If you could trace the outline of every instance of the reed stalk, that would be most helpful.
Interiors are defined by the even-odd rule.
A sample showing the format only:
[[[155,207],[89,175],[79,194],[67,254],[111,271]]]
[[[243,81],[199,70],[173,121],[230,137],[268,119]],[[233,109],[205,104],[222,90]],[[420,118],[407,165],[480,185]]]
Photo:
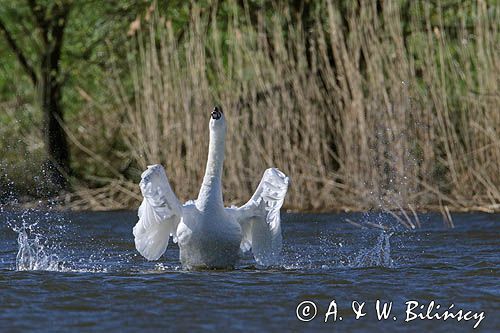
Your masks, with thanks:
[[[429,1],[350,1],[345,9],[327,0],[314,2],[306,27],[292,7],[280,5],[272,10],[244,10],[234,4],[223,22],[220,17],[220,3],[214,2],[206,10],[192,2],[190,20],[180,40],[169,21],[156,10],[141,26],[130,45],[131,95],[127,90],[124,79],[115,75],[110,86],[117,104],[124,113],[121,130],[128,155],[139,172],[149,164],[162,163],[175,191],[183,201],[195,197],[201,182],[207,154],[209,113],[214,104],[222,104],[228,123],[227,146],[223,182],[226,204],[242,204],[253,194],[264,169],[277,166],[292,178],[292,184],[284,206],[300,210],[363,209],[371,208],[413,212],[428,207],[445,207],[454,210],[483,209],[491,212],[500,210],[500,99],[498,84],[500,79],[499,6],[481,0],[456,6],[454,16],[460,19],[449,26],[442,6],[433,7]],[[404,212],[404,220],[412,221]]]

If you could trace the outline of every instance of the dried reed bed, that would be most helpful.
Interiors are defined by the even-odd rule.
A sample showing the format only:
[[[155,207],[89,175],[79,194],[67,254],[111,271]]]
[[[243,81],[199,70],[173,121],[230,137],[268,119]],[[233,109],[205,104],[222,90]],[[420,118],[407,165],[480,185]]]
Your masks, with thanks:
[[[217,2],[204,11],[192,2],[190,23],[180,40],[169,22],[156,11],[143,22],[131,44],[130,61],[133,95],[128,94],[125,82],[115,75],[110,88],[124,114],[121,130],[130,157],[139,170],[153,163],[163,163],[175,191],[181,199],[195,198],[203,175],[208,146],[207,124],[212,106],[217,103],[223,105],[229,125],[223,184],[226,203],[242,203],[250,197],[266,167],[276,166],[292,177],[292,184],[286,203],[286,207],[304,210],[361,209],[373,208],[412,212],[416,209],[498,211],[500,207],[500,120],[498,84],[500,76],[499,7],[485,1],[459,7],[456,16],[461,19],[451,28],[445,26],[443,13],[425,1],[352,1],[342,13],[331,1],[318,1],[311,12],[307,27],[289,6],[278,6],[273,12],[233,8],[227,20],[221,22]]]

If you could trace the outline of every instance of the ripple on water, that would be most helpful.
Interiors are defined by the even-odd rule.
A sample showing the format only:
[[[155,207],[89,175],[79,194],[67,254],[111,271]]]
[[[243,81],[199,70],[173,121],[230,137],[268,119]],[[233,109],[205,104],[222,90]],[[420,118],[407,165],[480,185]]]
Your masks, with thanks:
[[[124,330],[135,331],[145,328],[165,328],[165,321],[180,331],[205,327],[215,331],[225,322],[225,328],[271,331],[289,327],[293,330],[306,329],[332,331],[333,325],[324,326],[320,319],[309,326],[298,322],[294,316],[295,305],[307,298],[318,302],[318,309],[323,310],[334,297],[345,312],[353,298],[370,303],[378,298],[393,300],[398,310],[407,299],[436,300],[447,306],[453,302],[488,311],[498,309],[498,250],[500,243],[494,230],[470,230],[485,228],[485,224],[459,224],[454,230],[438,229],[391,233],[378,230],[361,230],[339,222],[340,218],[333,215],[322,216],[323,222],[309,223],[313,218],[306,215],[295,216],[296,222],[283,221],[285,248],[282,266],[265,269],[256,266],[252,258],[247,255],[236,271],[209,271],[189,272],[182,270],[178,260],[178,248],[173,245],[159,262],[148,262],[135,253],[130,229],[136,221],[135,213],[76,214],[72,219],[30,214],[12,216],[10,225],[0,224],[0,279],[1,289],[0,320],[8,321],[13,327],[29,329],[55,327],[55,331],[79,330],[84,331]],[[378,321],[353,321],[349,324],[335,323],[340,330],[364,329],[368,331],[381,330]],[[407,326],[409,331],[444,328],[432,322]],[[486,331],[499,321],[494,316],[488,316],[483,325]],[[462,323],[447,324],[453,330],[469,327]]]

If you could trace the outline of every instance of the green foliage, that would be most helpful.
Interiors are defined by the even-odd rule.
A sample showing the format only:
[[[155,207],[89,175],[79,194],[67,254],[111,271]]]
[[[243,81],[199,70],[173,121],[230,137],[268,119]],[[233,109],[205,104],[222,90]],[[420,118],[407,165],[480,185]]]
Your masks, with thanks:
[[[280,73],[272,66],[283,65],[283,73],[293,78],[296,73],[285,73],[290,69],[314,75],[323,71],[311,54],[318,51],[319,32],[326,35],[324,66],[338,70],[333,52],[340,42],[332,38],[332,26],[338,27],[348,50],[373,31],[386,35],[370,38],[380,45],[362,45],[360,53],[378,54],[386,78],[394,76],[391,55],[403,52],[402,58],[411,62],[407,73],[415,73],[411,79],[412,107],[428,110],[430,118],[437,107],[446,111],[451,123],[442,126],[453,126],[458,133],[455,141],[465,146],[471,144],[471,129],[463,125],[470,109],[480,110],[482,96],[464,99],[472,94],[471,87],[477,87],[480,92],[491,91],[492,87],[482,87],[482,66],[495,55],[481,55],[481,40],[477,40],[478,19],[486,15],[484,22],[499,22],[499,7],[497,1],[488,2],[487,11],[482,13],[483,1],[432,0],[426,1],[401,0],[368,2],[346,0],[334,1],[334,14],[337,25],[327,13],[328,2],[307,0],[297,1],[237,0],[228,1],[136,0],[34,0],[47,19],[54,15],[56,8],[68,5],[71,9],[66,25],[61,60],[61,71],[57,79],[63,86],[62,101],[67,129],[71,135],[72,161],[76,181],[91,186],[99,186],[116,177],[130,178],[137,177],[137,158],[132,157],[122,126],[130,112],[121,108],[125,105],[135,105],[140,102],[132,75],[134,63],[139,57],[147,65],[152,60],[144,58],[142,46],[149,44],[148,38],[155,40],[157,51],[174,50],[177,54],[176,75],[187,75],[191,71],[188,51],[197,50],[196,56],[204,57],[202,78],[207,80],[210,98],[248,98],[237,95],[236,90],[254,90],[257,80]],[[44,155],[41,129],[42,115],[37,104],[35,87],[0,29],[0,165],[10,166],[8,173],[13,174],[22,165],[31,163],[32,169],[42,162]],[[31,66],[39,71],[40,54],[45,51],[29,0],[0,0],[0,18]],[[449,192],[449,170],[444,143],[435,146],[437,155],[432,178],[442,181],[438,186]],[[359,87],[366,96],[374,86],[366,59],[361,56],[356,71],[360,78]],[[425,152],[421,142],[411,142],[409,146],[419,162],[424,159]],[[363,17],[363,22],[374,23],[358,29],[359,18],[369,12],[368,7],[374,7],[375,19]],[[269,43],[269,51],[257,52],[259,37]],[[207,36],[196,47],[190,46],[194,34]],[[161,41],[171,31],[173,45],[161,46]],[[437,80],[442,80],[439,92],[429,90]],[[122,92],[118,93],[112,83],[119,78]],[[323,101],[313,99],[305,104],[322,106]],[[341,80],[328,73],[331,77],[322,77],[323,82]],[[393,37],[402,35],[402,46],[395,43]],[[300,136],[290,132],[290,140],[300,141]],[[150,34],[152,15],[157,23]],[[293,48],[298,45],[306,50],[303,54]],[[333,159],[324,169],[333,170]],[[498,25],[482,28],[498,31]],[[288,78],[280,76],[277,84],[283,83]],[[399,10],[396,21],[391,8]],[[273,87],[261,86],[259,92]],[[335,100],[332,105],[346,106]],[[110,167],[102,167],[104,158]],[[373,51],[370,47],[378,47],[380,52]],[[254,64],[262,65],[257,72]],[[255,59],[251,57],[268,57],[268,59]],[[384,105],[380,101],[367,101]],[[433,105],[424,104],[433,100]]]

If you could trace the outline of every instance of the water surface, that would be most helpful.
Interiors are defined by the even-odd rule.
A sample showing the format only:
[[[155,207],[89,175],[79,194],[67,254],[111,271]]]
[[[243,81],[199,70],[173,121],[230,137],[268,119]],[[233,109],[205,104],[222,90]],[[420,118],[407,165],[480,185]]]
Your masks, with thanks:
[[[111,212],[103,213],[0,212],[0,327],[9,331],[70,331],[94,332],[117,331],[125,332],[150,331],[218,331],[225,329],[250,332],[273,331],[371,331],[385,329],[401,331],[432,330],[471,331],[477,320],[413,320],[405,323],[406,302],[413,300],[427,306],[433,299],[442,312],[454,304],[453,309],[485,314],[476,331],[500,331],[499,251],[500,247],[499,215],[481,214],[454,214],[455,229],[445,228],[439,215],[421,215],[421,229],[406,230],[390,217],[377,214],[283,214],[284,259],[280,266],[265,269],[256,266],[250,255],[246,256],[235,271],[208,271],[190,272],[182,270],[178,261],[178,248],[171,244],[166,253],[158,262],[147,262],[135,251],[131,230],[136,221],[135,212]],[[315,302],[317,315],[312,321],[302,322],[297,318],[296,305],[306,300]],[[378,320],[375,308],[376,300],[394,303],[388,320]],[[387,233],[373,227],[361,229],[346,222],[346,218],[364,225],[368,222],[390,227]],[[366,303],[362,310],[367,314],[357,320],[351,308],[353,300]],[[325,324],[325,315],[333,299],[337,307],[336,322],[331,314]],[[301,308],[298,315],[311,315],[311,311]]]

